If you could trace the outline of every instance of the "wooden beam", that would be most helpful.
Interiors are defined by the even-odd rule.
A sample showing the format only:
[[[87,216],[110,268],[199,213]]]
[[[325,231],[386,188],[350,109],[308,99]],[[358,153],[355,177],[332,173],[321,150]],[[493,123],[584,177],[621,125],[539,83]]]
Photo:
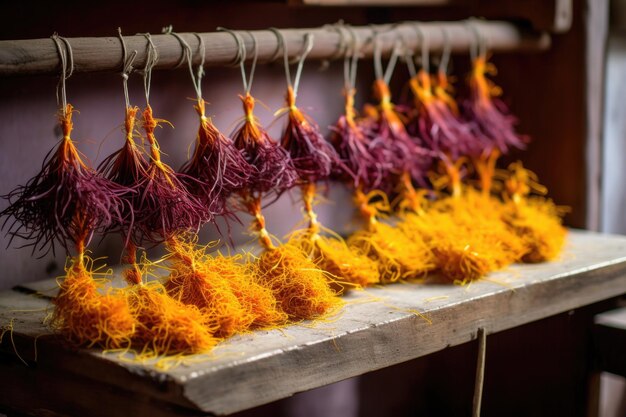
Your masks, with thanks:
[[[52,39],[34,39],[0,41],[0,76],[38,74],[52,74],[60,72],[60,62],[56,47]],[[122,49],[120,39],[116,37],[68,38],[73,54],[75,72],[113,72],[122,70]],[[511,51],[540,51],[550,47],[550,37],[545,33],[524,31],[511,23],[476,21],[475,26],[486,39],[490,49],[496,52]],[[305,29],[282,29],[290,57],[298,57],[303,48],[305,33],[311,33],[314,38],[314,45],[309,55],[310,59],[330,59],[342,56],[342,34],[330,27]],[[388,55],[402,38],[408,48],[417,49],[420,43],[415,26],[418,22],[395,25],[384,25],[361,27],[354,27],[354,32],[361,45],[364,56],[369,57],[373,54],[372,34],[378,32],[383,55]],[[440,51],[444,44],[443,28],[447,30],[453,52],[466,52],[476,37],[465,21],[456,22],[437,22],[419,23],[423,33],[428,39],[431,51]],[[237,55],[237,45],[232,34],[222,32],[200,33],[205,46],[206,66],[232,65]],[[180,42],[172,35],[157,34],[151,37],[160,57],[155,69],[171,69],[180,66],[183,52]],[[258,41],[259,62],[268,62],[282,57],[275,34],[267,30],[252,32]],[[137,51],[134,68],[144,68],[146,59],[147,41],[143,35],[124,36],[128,51]],[[199,42],[196,36],[190,33],[179,34],[195,52],[194,63],[199,64],[201,58],[198,52]],[[252,51],[252,40],[248,33],[242,33],[248,51]]]

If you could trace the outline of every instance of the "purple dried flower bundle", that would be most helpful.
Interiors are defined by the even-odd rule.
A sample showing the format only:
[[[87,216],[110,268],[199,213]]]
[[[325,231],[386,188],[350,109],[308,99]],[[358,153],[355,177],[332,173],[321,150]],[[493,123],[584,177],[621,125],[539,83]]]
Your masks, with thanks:
[[[386,158],[382,148],[370,149],[370,139],[363,130],[363,126],[356,121],[356,112],[354,108],[354,99],[356,91],[353,87],[344,90],[345,102],[345,112],[331,128],[330,140],[343,164],[335,167],[334,175],[339,179],[350,182],[355,187],[368,192],[379,187],[383,179],[383,174],[391,169],[388,162],[390,158]]]
[[[247,185],[255,170],[254,166],[250,165],[236,147],[231,139],[223,135],[205,115],[205,101],[200,98],[195,108],[199,114],[201,122],[196,141],[194,153],[191,159],[180,170],[193,181],[184,181],[192,194],[201,200],[211,214],[216,215],[225,214],[226,199],[234,192],[242,191]]]
[[[485,56],[480,56],[474,60],[472,72],[470,78],[470,97],[464,101],[463,106],[464,114],[467,120],[474,124],[477,130],[490,141],[489,148],[483,149],[483,153],[489,153],[494,149],[503,154],[508,153],[511,148],[523,149],[529,140],[527,136],[518,134],[515,128],[517,121],[503,101],[497,98],[501,93],[501,89],[486,77],[487,73],[492,75],[496,73],[495,66],[487,61]]]
[[[201,201],[189,193],[183,181],[188,182],[188,176],[177,173],[170,167],[161,161],[161,152],[155,137],[154,132],[160,120],[154,119],[151,107],[148,105],[143,113],[143,125],[151,152],[150,162],[146,171],[147,179],[143,184],[136,210],[136,230],[139,234],[137,242],[145,241],[156,242],[161,242],[189,230],[197,230],[204,223],[212,219],[211,213]]]
[[[286,98],[288,120],[282,138],[282,145],[290,154],[301,184],[314,183],[318,181],[328,179],[335,165],[342,164],[330,143],[326,141],[320,132],[317,124],[296,107],[294,89],[289,85]]]
[[[279,143],[275,142],[263,128],[254,114],[255,99],[248,93],[244,96],[240,96],[246,118],[233,135],[234,144],[240,151],[249,164],[255,168],[247,185],[247,192],[262,194],[273,192],[278,195],[292,187],[298,178],[289,153]]]
[[[63,135],[60,144],[46,156],[41,171],[24,185],[17,188],[4,197],[9,200],[10,206],[0,213],[0,217],[7,217],[2,227],[8,226],[7,234],[27,240],[24,246],[32,247],[33,252],[54,250],[55,240],[68,252],[70,244],[74,244],[81,248],[87,245],[94,232],[102,231],[115,223],[123,222],[125,214],[123,196],[131,191],[126,187],[115,184],[100,175],[93,169],[84,163],[70,136],[73,126],[72,120],[73,108],[71,104],[67,104],[59,118]],[[10,218],[14,219],[8,224]]]
[[[386,165],[390,170],[384,175],[385,179],[382,184],[381,190],[390,194],[394,189],[398,178],[408,176],[422,185],[426,184],[425,176],[433,163],[432,152],[421,146],[418,139],[409,135],[400,116],[396,111],[394,105],[391,101],[391,95],[387,83],[381,79],[377,79],[374,85],[374,93],[380,104],[375,114],[371,114],[361,122],[365,132],[371,137],[370,149],[372,153],[386,159]],[[401,182],[405,184],[406,180]]]
[[[412,126],[420,136],[439,157],[445,161],[453,162],[462,156],[469,154],[477,141],[470,127],[459,118],[448,105],[448,101],[443,100],[433,92],[430,75],[423,69],[408,82],[414,95],[417,114]],[[445,90],[439,92],[445,94]]]
[[[136,191],[126,196],[133,216],[125,216],[125,222],[115,225],[130,241],[134,245],[143,242],[159,243],[185,230],[198,228],[204,222],[210,220],[210,216],[198,200],[188,194],[182,180],[184,176],[176,173],[160,160],[160,151],[154,135],[154,129],[157,125],[157,121],[153,119],[151,109],[144,112],[144,125],[151,148],[151,158],[149,162],[134,140],[136,134],[135,127],[137,107],[128,107],[126,111],[125,124],[126,141],[123,147],[105,159],[99,169],[108,179]]]
[[[474,59],[472,72],[470,78],[471,96],[463,102],[464,116],[475,130],[475,135],[483,137],[484,145],[482,149],[476,149],[470,155],[480,178],[481,188],[485,195],[490,192],[497,160],[501,154],[506,154],[513,148],[523,149],[529,140],[528,136],[517,134],[515,127],[518,121],[510,112],[505,103],[496,97],[501,94],[501,89],[486,77],[487,74],[495,75],[496,71],[495,65],[488,63],[485,55],[481,55]]]
[[[411,127],[416,131],[438,157],[449,181],[449,185],[453,195],[459,196],[461,192],[461,181],[464,174],[464,168],[465,156],[483,148],[483,135],[476,136],[471,126],[458,117],[456,104],[446,90],[450,88],[447,83],[447,78],[444,72],[440,70],[438,78],[441,83],[433,88],[430,75],[422,68],[409,82],[410,87],[414,95],[416,110],[416,115],[412,121]]]
[[[135,129],[136,115],[139,109],[138,107],[127,107],[125,115],[125,141],[124,146],[103,160],[98,169],[100,173],[114,183],[127,187],[135,192],[124,196],[127,203],[124,207],[127,212],[122,223],[114,224],[113,228],[128,236],[134,225],[135,217],[135,210],[141,208],[142,191],[144,190],[145,184],[149,179],[147,172],[149,164],[148,160],[144,157],[143,152],[137,145],[134,139],[136,133]]]

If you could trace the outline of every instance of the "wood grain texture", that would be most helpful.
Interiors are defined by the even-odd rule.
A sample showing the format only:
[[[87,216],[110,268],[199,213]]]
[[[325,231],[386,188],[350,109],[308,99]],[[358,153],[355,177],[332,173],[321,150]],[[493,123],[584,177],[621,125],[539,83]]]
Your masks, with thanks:
[[[13,291],[0,294],[0,323],[13,320],[15,349],[6,334],[0,346],[6,357],[18,352],[20,356],[43,372],[53,372],[60,378],[64,373],[111,388],[112,392],[137,393],[154,400],[154,404],[170,404],[183,415],[191,410],[224,415],[290,396],[296,393],[406,361],[475,339],[477,328],[482,327],[489,333],[498,332],[586,305],[626,293],[626,238],[572,230],[569,236],[568,245],[560,260],[543,264],[513,266],[504,271],[490,275],[488,279],[465,287],[447,285],[407,283],[355,292],[345,297],[346,305],[340,313],[324,322],[294,325],[280,331],[261,331],[235,337],[219,345],[210,356],[194,358],[192,362],[164,371],[150,364],[135,364],[113,353],[69,349],[41,323],[47,298]],[[24,286],[40,293],[50,290],[51,281]],[[36,360],[33,338],[38,337]]]
[[[60,73],[60,64],[57,50],[52,39],[0,41],[0,76],[51,73]],[[89,38],[69,38],[73,53],[75,72],[122,72],[122,47],[118,37]],[[511,23],[498,21],[476,21],[475,26],[487,40],[491,51],[535,51],[547,49],[550,45],[550,35],[540,32],[526,32]],[[290,57],[299,57],[304,45],[304,35],[309,32],[314,38],[314,44],[308,59],[329,59],[342,57],[345,49],[340,32],[330,27],[305,29],[281,29]],[[404,39],[408,48],[415,49],[419,46],[419,38],[413,24],[405,23],[392,27],[388,25],[373,25],[365,27],[354,27],[354,32],[362,48],[363,56],[370,57],[373,52],[373,42],[368,42],[375,30],[379,33],[380,44],[384,55],[389,55],[400,39]],[[429,22],[419,23],[432,51],[440,51],[445,43],[442,28],[446,28],[453,51],[467,52],[475,37],[465,21],[457,22]],[[207,66],[217,66],[232,65],[237,55],[237,45],[232,34],[221,32],[199,34],[204,41]],[[180,66],[183,53],[182,45],[174,36],[156,34],[151,36],[160,57],[154,69],[172,69]],[[252,31],[257,40],[259,62],[268,62],[283,56],[278,47],[276,35],[270,31]],[[147,42],[144,36],[124,36],[128,51],[138,51],[133,67],[142,69],[145,65]],[[180,33],[181,37],[189,44],[194,54],[194,63],[199,64],[201,55],[197,51],[200,45],[197,37],[190,33]],[[253,40],[250,35],[243,33],[246,49],[251,52]],[[247,58],[252,58],[252,52]]]

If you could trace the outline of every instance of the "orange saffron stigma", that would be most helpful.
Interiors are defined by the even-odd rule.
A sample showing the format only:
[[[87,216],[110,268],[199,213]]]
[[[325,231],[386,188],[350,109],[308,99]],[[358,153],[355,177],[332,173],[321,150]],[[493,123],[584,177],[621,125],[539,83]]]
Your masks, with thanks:
[[[271,289],[280,309],[287,314],[290,320],[296,321],[319,318],[339,308],[342,303],[329,286],[323,272],[307,256],[301,249],[289,242],[273,249],[264,251],[260,256],[255,265],[255,275],[259,283],[266,287]]]

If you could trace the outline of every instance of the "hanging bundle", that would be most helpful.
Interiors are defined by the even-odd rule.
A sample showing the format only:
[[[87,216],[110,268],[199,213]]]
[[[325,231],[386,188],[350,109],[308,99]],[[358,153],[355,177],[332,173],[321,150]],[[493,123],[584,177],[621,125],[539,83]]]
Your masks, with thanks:
[[[454,101],[446,90],[447,84],[438,86],[438,92],[433,88],[428,70],[429,57],[427,41],[418,27],[422,48],[422,69],[416,73],[411,56],[406,59],[411,76],[410,86],[415,98],[417,114],[413,124],[415,129],[437,155],[443,168],[444,176],[433,182],[438,188],[447,183],[451,194],[431,203],[426,211],[406,210],[399,226],[408,236],[421,236],[431,249],[438,273],[445,281],[466,282],[479,278],[514,261],[519,254],[519,244],[513,249],[516,240],[498,216],[500,206],[495,200],[478,198],[473,190],[462,186],[463,172],[462,168],[465,157],[478,142],[468,125],[462,122],[454,113],[455,109],[449,103]],[[444,50],[438,71],[440,80],[448,80],[445,76],[450,51],[448,45]],[[444,30],[444,39],[447,34]]]
[[[255,168],[245,188],[240,194],[244,202],[250,199],[256,199],[273,192],[277,197],[293,186],[298,178],[290,156],[286,149],[272,139],[263,127],[254,113],[255,99],[250,93],[258,56],[258,44],[255,36],[250,34],[253,44],[253,58],[249,77],[246,77],[245,67],[246,51],[243,41],[238,33],[231,31],[227,31],[234,36],[238,46],[238,58],[243,82],[244,94],[239,96],[243,105],[244,116],[243,120],[232,135],[235,145],[240,151],[247,162]],[[249,214],[255,215],[254,211]]]
[[[132,64],[136,53],[128,55],[121,33],[119,33],[124,52],[123,86],[126,104],[125,121],[125,143],[122,148],[104,160],[99,170],[112,181],[137,191],[128,200],[135,216],[127,216],[126,221],[119,226],[126,239],[126,260],[132,267],[125,272],[126,279],[133,284],[141,283],[140,269],[136,262],[137,245],[143,242],[159,243],[175,237],[179,233],[189,230],[197,230],[201,224],[211,219],[211,215],[199,201],[188,193],[183,182],[186,178],[161,161],[161,152],[153,131],[161,120],[154,119],[149,102],[149,86],[152,66],[158,58],[149,38],[149,60],[145,72],[144,80],[147,106],[143,114],[143,125],[150,148],[150,160],[146,159],[141,148],[135,142],[136,133],[135,126],[138,108],[131,106],[128,94],[127,80],[133,69]]]
[[[474,127],[474,135],[482,140],[483,145],[482,149],[474,147],[475,151],[470,156],[480,179],[481,189],[484,195],[488,195],[491,191],[497,159],[500,155],[508,153],[511,148],[523,149],[529,138],[516,132],[517,119],[512,115],[504,102],[498,98],[502,92],[501,88],[488,79],[486,75],[495,75],[497,71],[494,65],[487,61],[486,41],[474,26],[470,25],[476,36],[476,41],[471,49],[472,61],[472,70],[469,81],[470,97],[463,102],[462,109],[465,117]]]
[[[255,222],[264,250],[256,262],[256,275],[262,284],[272,289],[279,306],[291,320],[299,320],[315,318],[321,316],[340,304],[340,300],[335,297],[327,282],[324,272],[320,270],[295,241],[279,246],[274,246],[265,228],[265,220],[260,213],[260,201],[248,200],[249,211],[255,214]],[[282,33],[273,28],[284,54],[286,75],[288,83],[287,107],[276,114],[288,113],[288,121],[283,136],[282,145],[290,154],[299,184],[306,188],[319,179],[323,179],[329,176],[332,168],[332,149],[320,134],[317,126],[296,107],[295,98],[304,59],[312,47],[312,37],[308,33],[305,37],[305,49],[300,59],[295,84],[290,83],[288,53]]]
[[[330,231],[332,237],[321,234],[322,229],[326,230],[319,222],[313,208],[317,181],[327,180],[335,167],[342,165],[332,147],[323,137],[314,121],[297,107],[295,101],[304,61],[313,44],[313,36],[305,35],[305,49],[300,58],[294,84],[291,84],[287,54],[285,49],[285,69],[288,83],[287,104],[286,110],[288,117],[283,136],[282,144],[289,152],[294,163],[300,185],[305,214],[308,220],[308,227],[293,234],[291,243],[301,248],[320,269],[328,273],[327,277],[332,287],[339,293],[353,286],[360,287],[378,281],[376,266],[367,257],[351,250],[341,238]],[[282,36],[278,31],[276,36]]]
[[[432,256],[426,245],[419,236],[410,238],[399,229],[378,221],[377,216],[392,211],[386,195],[397,189],[401,192],[402,201],[409,202],[416,211],[421,207],[424,193],[416,190],[413,185],[413,179],[423,181],[431,158],[428,152],[416,143],[416,139],[409,136],[400,115],[392,102],[388,84],[398,57],[398,48],[394,48],[387,69],[383,72],[379,42],[375,40],[374,46],[376,78],[374,85],[374,92],[379,104],[374,112],[360,122],[369,139],[370,153],[388,158],[378,165],[388,170],[383,174],[378,191],[372,191],[366,194],[361,186],[356,188],[355,195],[355,202],[366,223],[366,228],[355,233],[347,240],[350,247],[361,251],[378,263],[381,282],[392,282],[406,278],[415,278],[421,276],[432,268]]]
[[[206,103],[202,97],[201,83],[204,72],[204,58],[205,48],[201,36],[197,36],[202,57],[202,61],[198,67],[197,74],[194,74],[192,63],[192,54],[189,45],[179,35],[170,31],[181,43],[185,51],[193,84],[195,89],[197,102],[194,106],[200,118],[200,125],[196,139],[194,152],[190,160],[180,170],[187,175],[190,180],[186,182],[190,191],[201,200],[211,214],[218,215],[225,215],[227,199],[230,195],[243,189],[246,185],[255,168],[248,163],[235,146],[232,140],[221,133],[213,123],[210,117],[206,116],[205,109]]]
[[[94,276],[101,268],[94,270],[93,261],[87,257],[85,251],[93,232],[108,227],[114,222],[123,220],[122,215],[125,211],[121,197],[131,190],[120,187],[98,175],[94,170],[84,164],[70,138],[72,127],[72,106],[67,103],[61,119],[63,138],[55,158],[48,161],[48,167],[56,166],[57,184],[47,183],[47,192],[34,194],[54,199],[47,202],[37,199],[30,201],[45,205],[47,209],[54,207],[53,211],[63,223],[58,230],[54,231],[56,238],[73,241],[76,248],[76,255],[66,268],[66,276],[59,282],[60,290],[53,302],[55,306],[51,324],[71,341],[78,344],[92,346],[97,344],[106,348],[117,348],[129,346],[131,336],[135,328],[135,322],[125,298],[118,291],[110,290],[102,295],[104,280],[96,280]],[[44,174],[41,179],[47,177],[51,180],[51,176]],[[68,250],[66,241],[62,244]],[[38,183],[42,186],[46,181]]]
[[[171,272],[165,284],[166,289],[170,297],[187,305],[195,306],[201,312],[203,324],[217,337],[227,337],[236,333],[245,331],[252,326],[266,326],[284,320],[284,315],[277,310],[275,300],[270,291],[255,283],[245,267],[234,258],[218,254],[214,256],[207,254],[207,249],[216,246],[217,242],[204,245],[197,245],[197,235],[191,233],[171,239],[166,245],[171,261]],[[196,145],[196,153],[187,166],[187,174],[195,176],[193,180],[201,180],[202,187],[197,188],[206,204],[211,205],[210,200],[218,200],[222,206],[231,192],[247,187],[249,175],[254,173],[254,167],[249,165],[230,140],[219,133],[208,119],[201,117],[201,126]],[[188,43],[170,29],[168,32],[177,38],[183,46],[200,107],[204,103],[201,97],[201,82],[203,73],[204,49],[202,38],[198,36],[202,59],[195,75],[192,64],[193,53]],[[212,171],[215,166],[219,167]]]
[[[394,168],[391,164],[393,159],[388,148],[380,146],[372,146],[372,141],[360,120],[357,119],[357,112],[355,108],[356,82],[357,67],[359,56],[357,40],[353,31],[348,27],[352,41],[352,53],[347,53],[344,59],[344,86],[343,93],[345,101],[344,112],[330,129],[330,141],[333,145],[337,153],[341,163],[335,165],[334,176],[351,186],[366,193],[380,188],[388,173]]]
[[[452,195],[457,197],[461,195],[462,166],[464,162],[464,155],[469,154],[469,149],[476,141],[469,126],[461,121],[450,103],[455,104],[454,99],[447,93],[448,85],[432,85],[431,76],[429,72],[429,55],[427,39],[417,26],[422,46],[421,69],[416,72],[412,56],[407,56],[406,61],[411,77],[409,81],[409,85],[414,97],[416,114],[411,122],[411,126],[415,132],[425,142],[438,158],[443,167]],[[450,51],[450,44],[446,41],[438,70],[439,79],[446,80],[446,66],[449,59]],[[447,33],[444,29],[444,39],[447,39]]]
[[[68,238],[75,243],[77,255],[66,268],[65,278],[59,282],[60,290],[54,301],[55,308],[52,318],[52,325],[73,342],[90,346],[99,345],[110,349],[130,346],[130,338],[135,329],[135,320],[132,315],[127,301],[120,292],[112,289],[102,295],[104,280],[95,280],[93,261],[86,256],[85,249],[93,232],[110,226],[115,222],[124,221],[122,215],[125,211],[120,197],[132,190],[120,187],[100,176],[82,162],[70,138],[72,127],[72,106],[67,104],[61,120],[63,135],[62,143],[57,154],[58,162],[62,162],[57,171],[59,183],[52,186],[62,194],[55,195],[48,190],[49,196],[53,198],[54,213],[60,218],[70,220],[63,227],[66,231],[56,230],[57,236],[63,239]],[[71,217],[64,217],[72,212]],[[70,194],[62,195],[65,191]]]
[[[155,355],[181,353],[185,354],[205,351],[216,343],[208,328],[202,326],[203,316],[197,307],[185,305],[169,297],[163,285],[156,281],[144,282],[144,277],[151,266],[145,257],[140,263],[137,258],[137,245],[143,242],[176,242],[180,235],[190,230],[196,230],[211,217],[199,200],[189,194],[183,183],[183,176],[175,172],[161,160],[161,153],[154,131],[160,121],[154,118],[149,102],[151,71],[157,60],[156,50],[149,35],[145,34],[147,41],[147,61],[144,73],[144,84],[147,107],[143,113],[143,126],[150,149],[150,158],[148,162],[134,142],[134,125],[136,110],[129,105],[127,82],[132,66],[133,55],[127,57],[124,40],[119,34],[124,51],[125,68],[123,74],[126,105],[126,142],[123,148],[103,162],[102,169],[108,177],[137,191],[138,195],[130,201],[134,209],[134,221],[122,224],[121,228],[127,237],[125,262],[131,265],[123,273],[130,286],[126,291],[131,309],[137,321],[137,328],[132,342],[140,348],[142,354]]]
[[[273,201],[285,191],[294,186],[298,178],[296,171],[288,151],[270,137],[254,114],[255,99],[250,93],[258,55],[258,45],[254,35],[250,35],[252,39],[254,52],[250,74],[246,76],[245,64],[246,50],[242,39],[238,33],[229,31],[234,37],[239,47],[239,62],[245,95],[240,97],[243,103],[244,119],[233,135],[235,145],[246,159],[255,169],[245,189],[240,192],[240,202],[242,209],[253,217],[251,228],[258,237],[260,244],[264,251],[278,250],[272,242],[272,238],[266,228],[265,218],[262,213],[262,197],[274,194]]]
[[[47,155],[41,171],[25,185],[17,188],[4,197],[11,203],[0,215],[7,216],[4,225],[13,217],[7,233],[26,241],[25,245],[33,247],[33,252],[53,250],[56,241],[69,253],[71,245],[75,247],[76,253],[66,268],[66,275],[59,281],[60,291],[53,301],[55,308],[52,318],[52,326],[63,334],[70,340],[79,344],[96,345],[113,348],[127,346],[134,329],[134,322],[125,299],[118,292],[112,291],[101,295],[102,280],[96,280],[93,276],[103,268],[93,268],[93,261],[86,256],[86,248],[94,233],[103,231],[116,222],[124,221],[123,217],[126,213],[122,197],[133,190],[117,185],[100,176],[83,161],[71,138],[73,108],[66,100],[65,80],[71,75],[73,67],[70,42],[56,34],[52,37],[57,47],[63,70],[59,85],[61,110],[59,119],[63,137],[58,146]]]

